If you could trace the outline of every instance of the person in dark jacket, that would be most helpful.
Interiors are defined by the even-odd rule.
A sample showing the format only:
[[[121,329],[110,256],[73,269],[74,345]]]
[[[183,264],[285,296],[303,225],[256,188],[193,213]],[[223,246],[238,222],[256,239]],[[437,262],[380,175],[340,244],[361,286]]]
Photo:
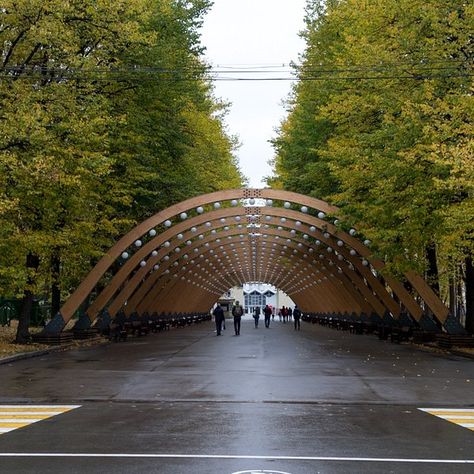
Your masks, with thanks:
[[[224,320],[224,312],[222,308],[218,302],[217,305],[213,312],[213,313],[215,320],[217,336],[221,335],[222,324]]]
[[[270,306],[268,305],[266,305],[263,311],[264,313],[265,328],[269,328],[270,324],[270,319],[272,314],[272,310]]]
[[[234,325],[235,335],[240,335],[241,319],[241,318],[243,314],[243,309],[241,305],[240,307],[239,301],[236,301],[236,304],[234,305],[232,309],[232,313],[234,320]]]
[[[260,316],[260,310],[261,312],[260,306],[256,306],[254,310],[254,315],[253,315],[255,322],[255,328],[258,328],[258,324]]]
[[[301,312],[297,305],[295,305],[295,307],[293,311],[294,326],[295,330],[300,330],[300,326]]]

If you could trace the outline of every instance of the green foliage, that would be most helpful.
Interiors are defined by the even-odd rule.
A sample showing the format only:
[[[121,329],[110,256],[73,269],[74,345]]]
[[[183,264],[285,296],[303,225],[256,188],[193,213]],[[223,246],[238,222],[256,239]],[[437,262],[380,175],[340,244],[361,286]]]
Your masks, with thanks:
[[[376,251],[393,273],[400,273],[410,268],[425,269],[425,248],[436,243],[441,261],[459,263],[474,252],[474,230],[473,118],[474,106],[472,86],[474,6],[470,3],[457,0],[442,2],[431,0],[392,0],[369,2],[365,0],[340,0],[329,2],[309,1],[307,27],[304,36],[308,44],[298,71],[301,78],[290,101],[291,111],[274,143],[276,152],[275,167],[277,175],[272,184],[291,190],[308,193],[341,206],[347,222],[360,228],[376,245]]]
[[[60,285],[65,296],[83,279],[93,263],[112,245],[115,239],[141,220],[169,205],[194,195],[218,189],[241,186],[242,178],[235,161],[233,139],[228,137],[219,118],[224,109],[214,98],[200,54],[199,28],[210,3],[206,0],[115,0],[40,0],[5,0],[0,8],[0,294],[21,295],[27,288],[27,280],[35,293],[47,294],[51,281],[50,259],[52,254],[59,253],[61,260]],[[27,253],[40,256],[38,271],[24,268]]]

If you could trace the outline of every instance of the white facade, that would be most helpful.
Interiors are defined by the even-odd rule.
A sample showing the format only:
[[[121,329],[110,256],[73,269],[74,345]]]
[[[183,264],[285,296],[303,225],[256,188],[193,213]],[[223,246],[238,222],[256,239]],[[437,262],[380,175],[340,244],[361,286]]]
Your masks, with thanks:
[[[222,299],[228,299],[239,302],[244,308],[245,313],[252,314],[255,307],[258,306],[263,310],[266,304],[270,305],[275,308],[277,313],[282,306],[294,308],[294,302],[282,291],[271,285],[260,283],[253,283],[251,284],[245,284],[244,287],[234,287],[229,292],[222,296]]]

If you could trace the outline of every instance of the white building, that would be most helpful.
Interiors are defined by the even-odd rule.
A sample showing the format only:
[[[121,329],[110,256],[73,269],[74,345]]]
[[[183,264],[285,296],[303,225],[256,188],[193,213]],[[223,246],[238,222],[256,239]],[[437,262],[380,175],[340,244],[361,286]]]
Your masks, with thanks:
[[[294,308],[294,303],[287,294],[271,285],[260,283],[245,284],[243,287],[234,287],[225,294],[219,300],[225,311],[229,311],[236,300],[244,307],[244,312],[248,314],[252,314],[255,307],[259,306],[262,310],[267,304],[275,308],[277,314],[282,306]]]

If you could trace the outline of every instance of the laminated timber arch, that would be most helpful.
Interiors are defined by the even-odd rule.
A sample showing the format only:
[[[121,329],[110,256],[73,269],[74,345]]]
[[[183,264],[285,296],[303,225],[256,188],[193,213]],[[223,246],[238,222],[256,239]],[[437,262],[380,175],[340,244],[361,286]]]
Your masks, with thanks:
[[[398,319],[402,313],[408,313],[415,321],[433,323],[424,310],[428,307],[435,319],[449,331],[453,324],[447,309],[423,279],[413,271],[404,275],[417,295],[410,294],[402,283],[389,276],[379,276],[385,264],[371,254],[368,241],[361,242],[355,229],[345,232],[337,219],[340,209],[320,200],[288,191],[265,189],[239,189],[221,191],[192,198],[163,210],[138,225],[118,241],[97,264],[45,329],[46,333],[59,333],[113,265],[119,269],[109,280],[87,309],[81,324],[86,327],[94,322],[105,311],[113,318],[120,314],[127,317],[135,313],[139,316],[157,313],[192,313],[207,312],[223,293],[233,286],[253,281],[269,283],[283,290],[307,313],[333,313],[384,317]]]

